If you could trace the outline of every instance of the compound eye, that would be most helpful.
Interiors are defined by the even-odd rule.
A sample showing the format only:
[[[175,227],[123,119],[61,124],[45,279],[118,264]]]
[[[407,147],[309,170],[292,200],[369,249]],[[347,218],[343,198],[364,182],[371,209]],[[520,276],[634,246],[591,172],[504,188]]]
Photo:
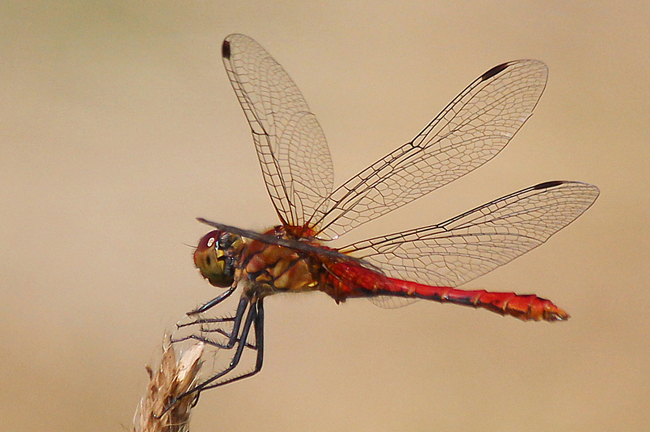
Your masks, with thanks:
[[[223,232],[215,230],[208,233],[202,237],[197,246],[196,251],[205,251],[216,246],[218,248],[218,240],[221,236]]]

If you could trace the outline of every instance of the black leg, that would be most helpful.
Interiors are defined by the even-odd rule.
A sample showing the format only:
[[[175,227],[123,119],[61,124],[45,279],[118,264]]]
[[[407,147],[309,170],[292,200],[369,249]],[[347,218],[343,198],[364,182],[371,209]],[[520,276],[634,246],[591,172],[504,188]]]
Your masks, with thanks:
[[[179,342],[185,340],[192,339],[199,340],[206,343],[210,345],[217,346],[218,348],[227,349],[227,347],[223,346],[218,346],[218,344],[212,341],[208,341],[207,338],[198,337],[194,337],[190,336],[182,338],[173,342]],[[231,338],[231,333],[229,333],[223,329],[219,328],[211,329],[202,328],[200,332],[207,333],[217,333],[227,338]],[[245,347],[252,349],[256,349],[256,345],[247,342]]]
[[[255,323],[255,331],[257,335],[259,325],[257,320],[259,307],[258,306],[259,300],[255,302],[251,302],[243,296],[240,305],[248,306],[249,302],[251,306],[242,327],[241,335],[238,339],[236,336],[238,332],[233,329],[233,340],[238,342],[236,351],[228,367],[214,375],[196,387],[178,396],[166,409],[167,410],[179,400],[192,394],[199,393],[208,388],[212,388],[223,384],[222,383],[212,384],[220,378],[233,370],[240,362],[243,351],[246,346],[246,342],[253,323]],[[241,308],[238,308],[238,316],[243,314],[243,310],[240,315]],[[258,350],[258,363],[260,363],[260,356]],[[239,322],[242,323],[240,318]]]
[[[231,334],[222,329],[214,329],[208,331],[216,332],[223,335],[229,339],[225,344],[214,341],[200,335],[194,334],[177,339],[173,339],[172,342],[176,343],[191,339],[196,340],[221,349],[232,349],[238,340],[237,337],[244,316],[247,308],[250,302],[246,297],[242,295],[234,318],[212,318],[198,319],[190,323],[178,325],[178,328],[199,324],[206,324],[233,321],[233,326]],[[201,332],[206,332],[206,330],[201,326]],[[251,344],[244,344],[250,346],[250,345]]]
[[[176,325],[177,329],[178,329],[199,324],[209,324],[229,322],[234,322],[236,317],[220,317],[218,318],[199,318],[193,321]],[[203,326],[201,331],[211,331],[209,330],[203,330]]]
[[[207,380],[191,390],[180,395],[176,398],[159,414],[154,417],[159,418],[175,405],[177,401],[192,394],[196,395],[192,405],[197,404],[200,393],[207,388],[217,387],[228,382],[244,378],[244,375],[225,382],[209,385],[233,370],[239,364],[244,348],[250,348],[258,351],[256,364],[254,372],[246,374],[247,377],[261,370],[263,355],[263,312],[262,299],[252,302],[243,295],[239,303],[235,318],[207,318],[198,320],[178,327],[183,327],[194,324],[215,323],[233,321],[233,329],[231,335],[221,329],[213,330],[229,338],[228,344],[220,344],[199,335],[192,335],[172,341],[174,343],[192,339],[223,349],[231,349],[236,346],[236,351],[228,367],[214,375]],[[254,345],[247,342],[251,327],[254,323],[256,341]],[[250,303],[250,308],[247,315],[246,310]],[[237,337],[241,327],[241,337]],[[242,325],[244,314],[246,318]]]
[[[263,364],[264,342],[264,319],[263,300],[259,299],[252,307],[257,309],[256,317],[254,323],[254,328],[256,340],[257,357],[255,367],[252,371],[246,373],[214,384],[208,385],[211,380],[205,382],[200,385],[201,389],[199,391],[207,390],[250,377],[258,373],[261,369]],[[243,339],[242,337],[240,344]]]
[[[234,292],[237,287],[237,284],[233,284],[230,288],[215,298],[209,301],[196,309],[189,312],[185,315],[191,316],[189,315],[195,315],[206,311],[225,300]]]

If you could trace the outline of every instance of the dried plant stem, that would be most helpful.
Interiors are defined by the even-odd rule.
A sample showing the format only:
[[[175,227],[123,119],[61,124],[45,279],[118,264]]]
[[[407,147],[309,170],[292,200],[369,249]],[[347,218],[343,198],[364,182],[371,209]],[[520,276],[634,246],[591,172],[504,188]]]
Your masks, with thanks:
[[[166,335],[164,339],[162,358],[159,370],[154,372],[148,365],[146,368],[150,378],[146,393],[140,402],[133,421],[133,432],[184,432],[189,431],[189,421],[194,398],[188,397],[176,402],[174,406],[167,411],[161,414],[175,398],[192,388],[196,383],[196,377],[202,364],[200,360],[204,347],[204,343],[198,343],[183,353],[180,359],[176,360],[176,355],[170,341],[170,336]]]

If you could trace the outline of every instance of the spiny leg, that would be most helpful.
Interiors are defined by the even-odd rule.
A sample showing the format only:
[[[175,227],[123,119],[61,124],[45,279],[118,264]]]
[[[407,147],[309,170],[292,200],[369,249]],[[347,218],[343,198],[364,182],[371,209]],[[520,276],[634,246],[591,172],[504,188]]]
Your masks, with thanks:
[[[227,380],[222,383],[211,384],[237,367],[241,359],[252,324],[255,323],[256,338],[259,330],[258,312],[260,309],[258,305],[259,300],[252,302],[242,296],[238,310],[238,316],[243,314],[247,305],[250,304],[251,306],[242,327],[241,336],[237,338],[237,332],[233,331],[234,338],[237,348],[235,353],[228,367],[217,373],[196,387],[180,395],[170,403],[170,405],[164,410],[167,410],[179,400],[192,394],[196,393],[198,399],[198,394],[203,390],[221,385],[232,380]],[[261,369],[261,357],[258,349],[258,358],[255,373]],[[240,309],[243,303],[244,309]],[[240,322],[241,324],[241,319],[235,320]]]
[[[260,299],[252,305],[252,308],[257,308],[256,316],[254,320],[255,342],[255,348],[257,352],[256,364],[253,370],[244,374],[216,383],[207,386],[208,381],[200,385],[201,391],[214,388],[246,378],[250,377],[258,373],[261,369],[263,364],[264,344],[264,320],[263,299]],[[243,339],[242,337],[240,344]]]
[[[237,284],[234,284],[224,292],[215,298],[207,302],[198,308],[187,313],[188,316],[202,313],[222,302],[226,299],[234,292],[237,287]]]
[[[263,299],[260,299],[250,307],[252,308],[258,307],[257,308],[256,318],[254,320],[255,340],[255,346],[246,342],[246,347],[253,349],[257,349],[257,356],[254,370],[236,377],[231,378],[215,384],[205,386],[209,381],[202,384],[200,389],[195,389],[192,391],[196,391],[196,396],[192,403],[192,407],[195,407],[198,402],[201,392],[207,390],[240,380],[254,375],[261,370],[263,363],[264,337],[264,320]],[[175,402],[186,395],[182,395],[173,402]],[[185,393],[190,394],[191,392]]]
[[[172,340],[174,343],[192,339],[223,349],[231,349],[235,346],[240,327],[247,308],[250,302],[251,301],[242,295],[234,318],[211,318],[199,319],[189,323],[178,325],[178,328],[186,327],[192,325],[225,322],[233,321],[233,326],[231,334],[221,329],[213,329],[212,331],[223,335],[228,338],[228,342],[225,344],[220,343],[207,338],[200,335],[194,334],[181,338]],[[205,332],[205,328],[201,327],[201,332]]]
[[[227,331],[220,327],[212,328],[206,325],[231,322],[234,323],[238,317],[234,317],[202,318],[187,323],[177,324],[177,329],[200,325],[199,330],[201,334],[192,334],[178,338],[172,339],[172,343],[178,343],[189,340],[195,340],[222,349],[232,349],[226,344],[221,344],[202,335],[204,333],[217,333],[229,339],[231,338],[233,333]],[[247,342],[246,345],[247,348],[256,349],[255,345]]]

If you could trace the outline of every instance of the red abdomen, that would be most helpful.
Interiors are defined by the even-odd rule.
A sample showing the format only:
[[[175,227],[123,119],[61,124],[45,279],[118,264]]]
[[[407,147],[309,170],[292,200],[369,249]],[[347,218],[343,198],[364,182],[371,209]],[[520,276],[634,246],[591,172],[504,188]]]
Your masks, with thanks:
[[[503,315],[508,315],[526,321],[530,320],[559,321],[567,320],[570,316],[563,310],[550,301],[532,294],[528,295],[521,295],[510,292],[490,292],[483,290],[463,290],[450,287],[425,285],[414,282],[391,278],[369,269],[344,263],[336,263],[328,267],[331,274],[328,283],[329,289],[323,289],[337,301],[344,301],[348,298],[358,297],[389,296],[431,300],[443,303],[450,303],[477,308],[482,308]]]

